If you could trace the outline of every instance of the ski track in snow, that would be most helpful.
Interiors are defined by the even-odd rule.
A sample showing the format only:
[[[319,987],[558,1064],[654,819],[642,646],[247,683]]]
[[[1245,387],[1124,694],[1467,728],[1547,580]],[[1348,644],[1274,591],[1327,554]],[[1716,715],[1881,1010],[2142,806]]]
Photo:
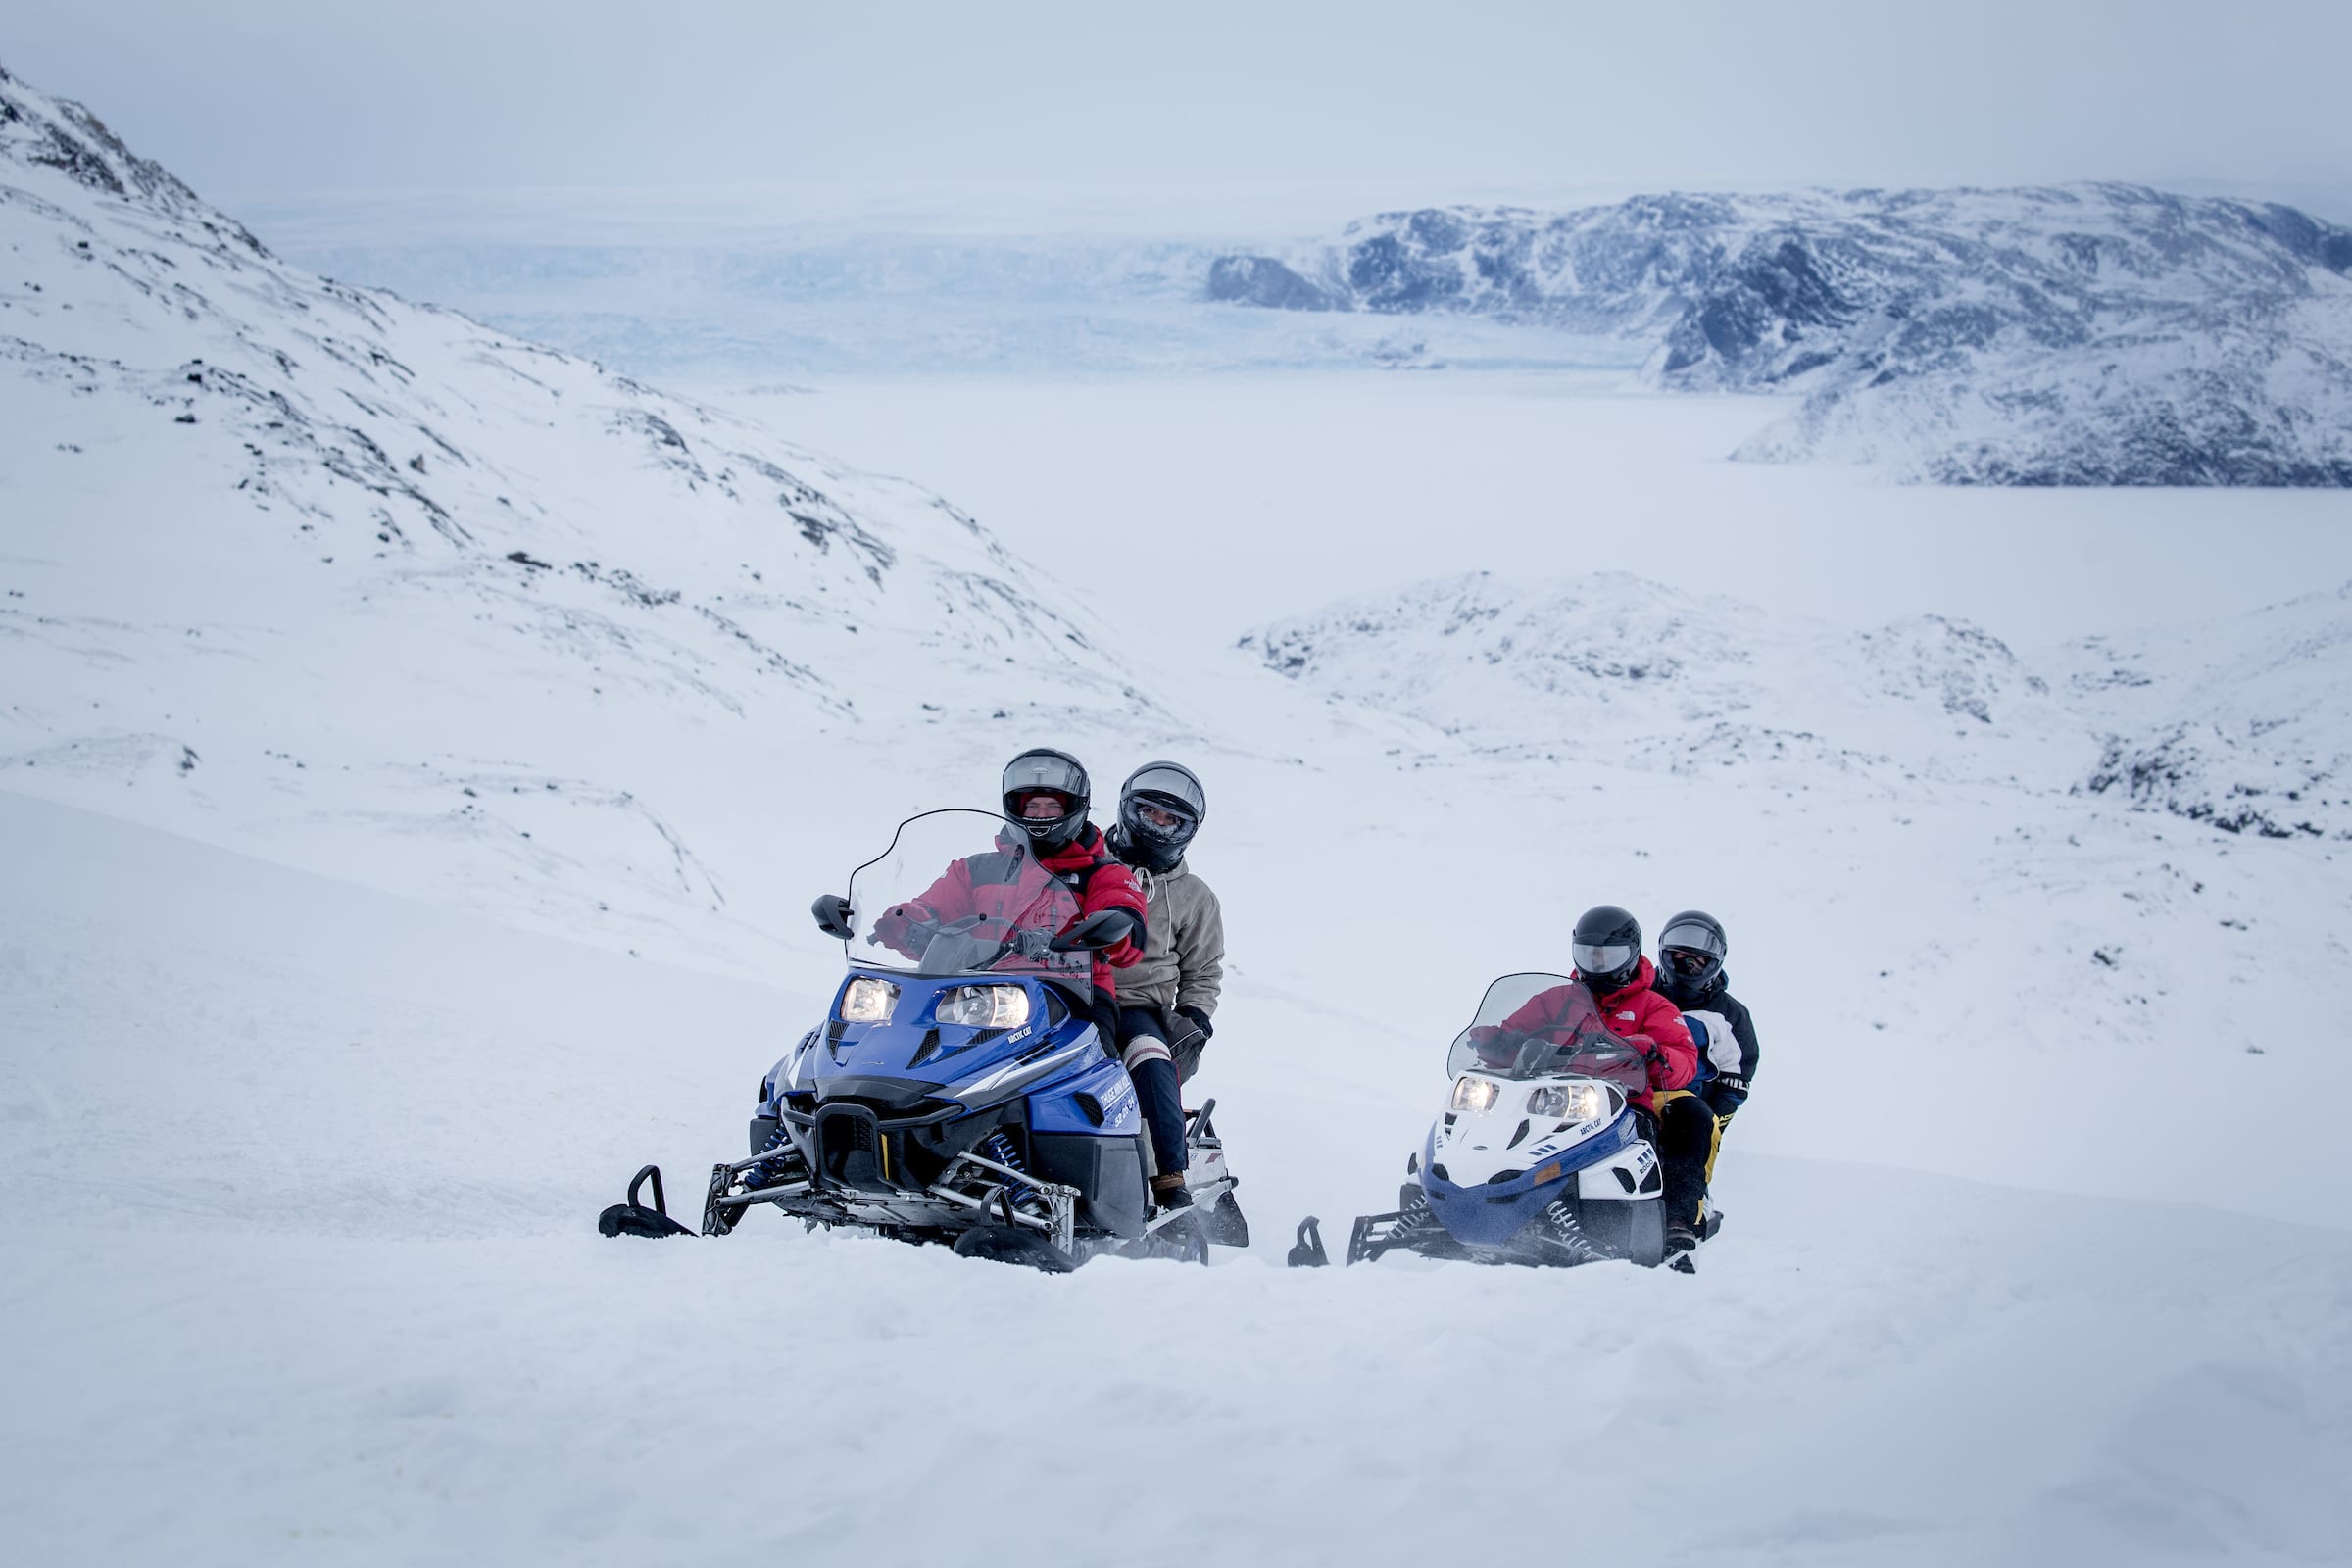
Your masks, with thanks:
[[[2331,1214],[2342,1032],[2311,990],[2352,951],[2343,875],[2346,600],[2325,592],[2250,617],[2021,653],[1946,619],[1837,634],[1615,577],[1499,589],[1463,578],[1294,615],[1212,666],[1128,670],[1079,601],[934,496],[819,461],[752,427],[450,316],[306,277],[75,116],[9,81],[0,367],[8,529],[0,559],[0,1186],[19,1205],[0,1251],[0,1537],[15,1562],[700,1562],[755,1554],[896,1564],[1020,1552],[1042,1562],[1379,1562],[1564,1551],[1707,1563],[2340,1560],[2352,1554],[2352,1237]],[[1164,751],[1198,760],[1218,802],[1198,863],[1225,897],[1234,959],[1206,1072],[1258,1245],[1205,1269],[1105,1260],[1057,1280],[754,1216],[731,1241],[604,1242],[592,1218],[650,1158],[689,1215],[710,1163],[737,1152],[757,1078],[824,1004],[839,963],[801,911],[913,809],[982,797],[1006,752],[1043,735],[1077,747],[1102,782]],[[1558,964],[1576,910],[1605,896],[1656,916],[1696,902],[1725,917],[1766,1059],[1718,1174],[1730,1225],[1690,1278],[1606,1266],[1562,1275],[1418,1263],[1298,1274],[1278,1267],[1296,1219],[1384,1209],[1442,1092],[1437,1060],[1491,974]],[[56,125],[85,160],[19,157]]]

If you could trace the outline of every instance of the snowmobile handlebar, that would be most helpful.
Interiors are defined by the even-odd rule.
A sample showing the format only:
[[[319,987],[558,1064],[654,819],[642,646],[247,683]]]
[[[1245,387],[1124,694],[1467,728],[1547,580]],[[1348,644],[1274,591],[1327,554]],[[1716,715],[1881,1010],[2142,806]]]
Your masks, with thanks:
[[[1048,946],[1052,951],[1096,950],[1109,948],[1135,933],[1137,923],[1132,912],[1124,909],[1103,909],[1084,919],[1051,940]]]

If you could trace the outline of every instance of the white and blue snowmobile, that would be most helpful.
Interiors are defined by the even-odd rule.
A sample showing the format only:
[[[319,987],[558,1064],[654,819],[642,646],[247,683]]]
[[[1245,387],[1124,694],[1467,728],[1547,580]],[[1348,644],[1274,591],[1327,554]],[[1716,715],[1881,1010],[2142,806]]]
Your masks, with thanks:
[[[1079,898],[1064,876],[1037,863],[1025,833],[1003,816],[950,808],[902,822],[889,849],[852,873],[847,897],[820,896],[814,908],[821,928],[843,940],[849,968],[824,1020],[766,1073],[749,1129],[750,1158],[714,1166],[707,1190],[702,1234],[729,1235],[753,1206],[768,1205],[814,1225],[856,1226],[907,1242],[952,1244],[956,1251],[1062,1272],[1102,1251],[1205,1260],[1208,1244],[1247,1247],[1248,1235],[1207,1102],[1187,1117],[1189,1206],[1151,1208],[1152,1150],[1131,1080],[1099,1034],[1092,1006],[1092,949],[1117,941],[1127,920],[1081,919]],[[646,1210],[608,1222],[608,1233],[677,1234],[685,1227]]]
[[[1447,1054],[1448,1099],[1419,1152],[1410,1157],[1397,1211],[1358,1217],[1349,1236],[1347,1262],[1371,1261],[1398,1249],[1433,1257],[1494,1263],[1573,1265],[1614,1258],[1653,1268],[1665,1259],[1664,1183],[1657,1153],[1631,1101],[1648,1087],[1642,1049],[1614,1034],[1583,982],[1558,974],[1521,972],[1492,982],[1470,1026],[1457,1035]],[[1317,1223],[1303,1222],[1293,1264],[1324,1262]]]

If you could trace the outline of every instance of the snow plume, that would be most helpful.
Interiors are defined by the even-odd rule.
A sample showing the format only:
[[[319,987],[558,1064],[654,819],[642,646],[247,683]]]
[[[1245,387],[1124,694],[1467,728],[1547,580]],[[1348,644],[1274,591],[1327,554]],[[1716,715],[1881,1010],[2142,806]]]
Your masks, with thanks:
[[[899,725],[1167,721],[1090,614],[950,504],[908,483],[849,471],[740,420],[448,313],[293,269],[77,105],[0,81],[0,465],[11,484],[0,578],[0,770],[12,785],[407,890],[455,897],[626,945],[664,944],[727,902],[710,840],[760,825],[715,822],[704,779],[711,768],[785,775],[830,742]]]
[[[1555,215],[1517,209],[1426,209],[1359,220],[1334,244],[1286,258],[1227,255],[1211,266],[1208,298],[1278,309],[1487,317],[1634,342],[1647,351],[1649,379],[1669,389],[1801,392],[1803,404],[1741,446],[1737,456],[1763,461],[1831,460],[1881,464],[1900,477],[1958,484],[2352,485],[2352,233],[2279,205],[2189,198],[2126,184],[2051,188],[1649,197]]]

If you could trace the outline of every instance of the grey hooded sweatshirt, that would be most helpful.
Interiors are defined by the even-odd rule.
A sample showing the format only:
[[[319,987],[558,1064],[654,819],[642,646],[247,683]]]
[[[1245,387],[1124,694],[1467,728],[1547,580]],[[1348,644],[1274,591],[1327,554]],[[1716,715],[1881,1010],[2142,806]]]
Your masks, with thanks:
[[[1166,874],[1130,867],[1146,898],[1148,941],[1144,957],[1117,975],[1117,995],[1121,1004],[1153,1006],[1172,1013],[1176,1007],[1193,1007],[1213,1016],[1221,991],[1224,938],[1221,908],[1214,892],[1181,860]]]

